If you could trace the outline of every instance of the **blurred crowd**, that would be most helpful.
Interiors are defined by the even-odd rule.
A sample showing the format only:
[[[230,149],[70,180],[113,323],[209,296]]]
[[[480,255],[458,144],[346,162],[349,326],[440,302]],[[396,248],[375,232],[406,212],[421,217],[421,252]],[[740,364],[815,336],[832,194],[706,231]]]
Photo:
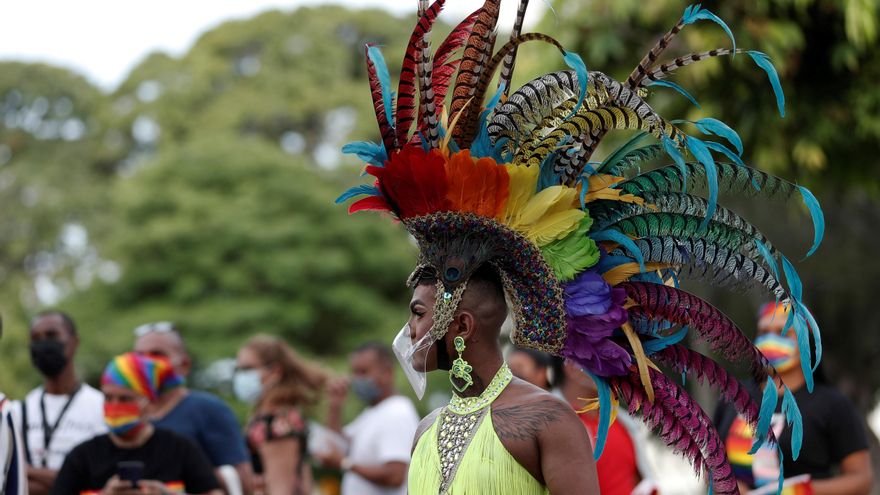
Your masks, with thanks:
[[[32,364],[42,377],[42,384],[16,402],[0,394],[0,495],[90,494],[127,495],[140,494],[403,495],[414,435],[420,419],[413,402],[395,389],[395,358],[389,346],[369,341],[349,354],[349,371],[342,377],[299,355],[288,343],[271,335],[258,335],[245,342],[238,351],[232,383],[235,397],[251,407],[243,426],[226,403],[213,394],[186,386],[193,365],[183,334],[170,322],[148,323],[133,330],[131,349],[115,357],[105,368],[97,389],[82,381],[73,365],[81,341],[73,318],[60,311],[48,311],[33,317],[29,329]],[[796,338],[783,332],[786,312],[771,302],[760,310],[756,346],[779,372],[779,381],[788,384],[800,406],[804,435],[800,452],[792,452],[782,413],[774,416],[772,428],[782,447],[783,463],[773,446],[749,453],[752,440],[748,421],[722,402],[716,410],[715,422],[743,493],[776,493],[781,471],[785,480],[785,493],[868,494],[873,478],[864,423],[846,398],[829,385],[818,383],[812,395],[806,392]],[[658,493],[658,476],[644,457],[646,436],[624,407],[616,407],[606,435],[600,435],[599,392],[594,381],[577,367],[538,351],[510,348],[505,356],[514,375],[560,397],[575,409],[589,433],[594,449],[603,451],[597,465],[601,494],[642,495]],[[350,395],[362,402],[362,412],[345,425],[342,414]]]

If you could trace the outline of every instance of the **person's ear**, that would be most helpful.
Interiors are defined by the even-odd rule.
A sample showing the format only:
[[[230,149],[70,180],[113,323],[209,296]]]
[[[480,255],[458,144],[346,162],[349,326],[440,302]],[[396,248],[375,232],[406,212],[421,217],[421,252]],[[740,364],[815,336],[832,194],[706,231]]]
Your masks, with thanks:
[[[452,323],[455,328],[450,328],[450,332],[454,330],[454,336],[460,336],[464,338],[466,342],[478,342],[476,319],[470,311],[466,310],[461,310],[454,318]]]
[[[191,369],[192,363],[190,356],[185,354],[182,359],[180,366],[183,376],[188,376]]]
[[[74,355],[79,345],[80,340],[78,335],[71,335],[70,339],[68,342],[68,347],[69,355],[72,356]]]

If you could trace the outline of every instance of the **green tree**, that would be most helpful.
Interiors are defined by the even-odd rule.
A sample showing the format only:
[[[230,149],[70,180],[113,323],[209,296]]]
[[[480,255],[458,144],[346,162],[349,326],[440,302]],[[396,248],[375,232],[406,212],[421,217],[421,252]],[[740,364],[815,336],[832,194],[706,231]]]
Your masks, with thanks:
[[[282,336],[295,346],[324,355],[339,354],[361,340],[374,337],[387,338],[406,316],[404,301],[406,289],[403,282],[414,261],[414,252],[401,231],[379,218],[348,219],[345,209],[333,204],[339,185],[300,161],[291,160],[279,150],[252,138],[227,143],[203,139],[161,152],[158,158],[118,185],[111,206],[121,224],[107,247],[107,255],[121,263],[121,278],[114,283],[98,285],[65,301],[64,306],[76,311],[83,327],[96,330],[89,345],[98,358],[90,371],[97,372],[108,357],[132,346],[131,328],[146,321],[172,319],[179,323],[197,357],[207,360],[231,356],[248,336],[261,332]]]
[[[13,379],[15,371],[28,367],[26,319],[39,305],[36,289],[51,279],[58,281],[51,289],[62,295],[86,286],[94,265],[101,262],[83,238],[89,228],[99,229],[108,185],[114,179],[113,152],[102,139],[103,127],[101,123],[106,107],[104,95],[80,76],[69,71],[40,64],[0,62],[0,206],[4,218],[0,225],[0,308],[5,320],[5,334],[0,350],[4,371],[0,386],[8,393],[19,393],[25,391],[27,383]]]

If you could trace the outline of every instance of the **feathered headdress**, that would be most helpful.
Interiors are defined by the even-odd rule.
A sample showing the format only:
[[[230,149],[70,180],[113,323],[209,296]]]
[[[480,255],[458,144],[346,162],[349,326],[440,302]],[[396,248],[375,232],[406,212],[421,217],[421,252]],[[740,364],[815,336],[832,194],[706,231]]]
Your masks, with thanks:
[[[614,401],[622,399],[653,428],[668,445],[688,457],[698,471],[707,473],[717,494],[738,491],[720,439],[706,414],[682,387],[661,372],[657,365],[712,385],[756,428],[754,449],[773,437],[768,427],[777,402],[776,372],[733,321],[709,303],[679,288],[678,281],[686,275],[726,287],[762,287],[789,309],[787,325],[797,332],[808,388],[821,353],[817,323],[801,300],[802,286],[792,264],[755,226],[716,202],[720,193],[767,198],[802,196],[814,220],[815,238],[808,255],[817,249],[824,231],[822,212],[808,190],[744,165],[741,139],[730,127],[711,117],[694,122],[666,121],[646,102],[648,85],[686,91],[666,79],[678,68],[712,57],[744,54],[768,74],[781,115],[785,101],[777,74],[766,54],[735,48],[696,53],[657,63],[672,39],[687,25],[705,19],[719,24],[734,41],[731,31],[719,17],[697,5],[688,7],[676,25],[664,35],[623,82],[585,67],[583,61],[546,34],[520,34],[527,0],[521,0],[511,40],[495,51],[495,28],[501,0],[489,0],[459,24],[432,52],[429,34],[445,0],[419,1],[419,19],[407,47],[395,100],[387,67],[377,46],[366,46],[368,76],[382,143],[357,142],[343,148],[367,162],[366,172],[376,178],[374,184],[354,187],[340,197],[339,202],[361,196],[348,211],[379,210],[394,215],[419,242],[420,262],[410,281],[428,268],[439,278],[433,335],[442,338],[472,272],[488,263],[498,271],[512,307],[516,329],[511,337],[517,345],[544,350],[574,361],[595,378],[600,390],[600,436],[595,451],[601,455]],[[570,69],[539,76],[511,93],[509,87],[518,46],[534,40],[556,46]],[[682,343],[688,333],[734,363],[744,364],[755,379],[766,385],[760,406],[725,368]],[[615,128],[638,131],[632,139],[599,162],[590,161],[601,139]],[[796,456],[800,446],[800,416],[790,391],[783,391],[783,409],[794,429],[792,449]],[[638,174],[640,164],[666,154],[672,164]],[[683,124],[718,140],[705,140],[686,134]],[[500,70],[498,88],[487,102],[490,83]],[[708,198],[689,193],[704,184]],[[809,332],[817,345],[810,356]]]

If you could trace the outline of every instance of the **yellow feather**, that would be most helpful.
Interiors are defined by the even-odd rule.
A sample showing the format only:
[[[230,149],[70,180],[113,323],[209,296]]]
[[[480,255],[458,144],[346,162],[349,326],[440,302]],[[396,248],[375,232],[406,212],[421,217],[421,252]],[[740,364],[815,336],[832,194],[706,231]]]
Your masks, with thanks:
[[[539,171],[538,167],[531,167],[511,165],[505,165],[510,179],[509,184],[509,196],[506,204],[503,223],[511,227],[517,222],[522,209],[523,209],[535,192]]]
[[[508,210],[505,216],[505,223],[511,228],[519,232],[539,246],[543,246],[563,237],[575,230],[585,213],[576,206],[577,190],[566,186],[552,186],[533,195],[523,202],[527,195],[526,186],[532,192],[537,180],[537,167],[533,167],[536,172],[525,177],[511,177],[511,199],[516,195],[516,199],[508,201]],[[533,174],[535,180],[531,181]]]
[[[629,322],[625,322],[621,327],[625,334],[629,343],[633,350],[636,359],[636,363],[639,371],[640,379],[650,402],[654,403],[654,392],[650,377],[648,370],[648,360],[643,349],[641,342]]]
[[[546,245],[555,240],[563,238],[569,234],[577,228],[581,220],[585,215],[584,211],[577,209],[571,209],[569,210],[545,215],[538,221],[528,226],[523,233],[529,239],[540,247]]]
[[[546,215],[573,208],[573,204],[576,194],[576,190],[563,186],[553,186],[542,190],[533,197],[522,210],[519,220],[521,224],[526,225],[533,224]]]
[[[587,203],[600,199],[609,200],[613,200],[631,203],[640,204],[638,205],[644,204],[644,199],[630,194],[621,194],[622,191],[615,189],[610,189],[606,188],[593,192],[588,192],[584,197],[584,202]]]
[[[634,275],[641,273],[641,270],[638,263],[633,262],[631,263],[624,263],[609,270],[602,275],[606,282],[611,286],[615,286],[627,280]],[[672,267],[672,265],[661,263],[650,262],[645,264],[646,270],[649,271],[659,270]]]
[[[589,177],[589,183],[588,192],[594,192],[599,190],[608,188],[614,184],[621,182],[625,179],[622,177],[604,174],[597,174]]]

